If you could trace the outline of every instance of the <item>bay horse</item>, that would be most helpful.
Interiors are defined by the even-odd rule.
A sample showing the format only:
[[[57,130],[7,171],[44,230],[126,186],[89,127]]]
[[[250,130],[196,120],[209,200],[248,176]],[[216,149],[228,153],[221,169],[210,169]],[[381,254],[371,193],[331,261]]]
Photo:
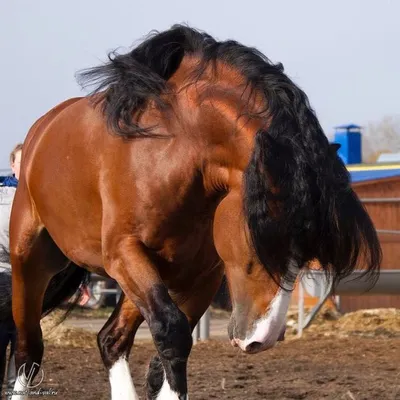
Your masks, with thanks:
[[[123,290],[119,303],[98,335],[99,351],[109,375],[112,400],[138,399],[128,366],[128,359],[138,327],[146,320],[158,352],[148,366],[146,399],[188,399],[187,362],[192,346],[191,332],[208,307],[226,274],[233,308],[228,333],[231,343],[247,353],[257,353],[270,348],[283,338],[287,310],[296,278],[301,270],[314,259],[338,280],[350,274],[361,262],[371,277],[380,269],[381,248],[372,222],[350,185],[349,174],[325,135],[305,93],[285,74],[282,65],[273,63],[257,50],[233,41],[218,41],[208,34],[184,25],[175,25],[164,32],[152,32],[137,46],[125,54],[113,52],[106,63],[80,72],[78,82],[93,89],[88,96],[70,99],[52,109],[33,125],[24,142],[20,181],[13,206],[10,227],[10,250],[12,266],[12,313],[18,333],[16,364],[29,370],[42,361],[43,347],[40,318],[77,289],[90,271],[114,278]],[[18,379],[15,389],[21,391],[27,387],[26,379]],[[26,395],[19,391],[12,399],[27,399]],[[2,311],[2,318],[10,318],[10,312]]]

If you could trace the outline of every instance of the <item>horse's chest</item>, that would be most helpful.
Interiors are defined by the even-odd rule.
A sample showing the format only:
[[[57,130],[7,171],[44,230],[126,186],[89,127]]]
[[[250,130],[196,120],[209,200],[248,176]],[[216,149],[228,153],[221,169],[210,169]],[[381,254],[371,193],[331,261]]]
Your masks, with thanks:
[[[214,266],[219,258],[214,246],[211,229],[207,230],[197,231],[185,237],[176,237],[166,238],[161,249],[157,251],[158,259],[157,267],[163,280],[172,287],[179,286],[180,282],[186,282],[199,274],[203,273]]]
[[[204,247],[212,241],[212,233],[211,226],[204,226],[194,225],[193,230],[177,236],[171,236],[165,238],[161,252],[164,258],[170,262],[179,262],[193,260]]]
[[[153,229],[146,229],[143,233],[142,239],[145,245],[150,249],[154,250],[161,259],[168,263],[181,264],[193,261],[204,248],[212,245],[212,223],[211,219],[203,220],[197,220],[192,218],[188,218],[184,221],[180,220],[167,222],[164,224],[160,224]]]

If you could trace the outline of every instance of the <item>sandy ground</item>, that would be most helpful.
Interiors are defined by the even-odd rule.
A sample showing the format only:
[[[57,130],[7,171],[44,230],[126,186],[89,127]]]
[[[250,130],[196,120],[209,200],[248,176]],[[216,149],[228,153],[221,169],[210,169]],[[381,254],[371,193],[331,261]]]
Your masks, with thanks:
[[[273,400],[286,399],[343,399],[354,400],[369,399],[373,400],[400,399],[400,339],[380,338],[366,338],[353,336],[348,338],[321,337],[287,341],[273,349],[258,355],[245,355],[232,347],[225,341],[213,341],[197,344],[192,351],[188,370],[190,399],[197,400],[220,399],[269,399]],[[56,398],[71,400],[82,398],[89,400],[110,399],[108,379],[96,348],[60,347],[47,345],[43,367],[46,376],[40,387],[50,387],[58,391]],[[153,344],[142,342],[134,346],[130,361],[131,369],[135,384],[142,399],[145,373],[148,361],[154,353]]]
[[[226,315],[213,315],[212,332],[213,340],[195,345],[191,354],[188,371],[190,400],[227,399],[261,400],[308,399],[312,400],[329,399],[359,400],[363,399],[380,400],[400,400],[400,310],[387,309],[383,310],[361,311],[340,317],[328,310],[323,311],[301,339],[296,338],[296,312],[289,313],[287,339],[275,348],[258,355],[245,355],[229,344],[225,333]],[[110,394],[107,374],[103,366],[96,346],[95,333],[104,322],[104,318],[83,318],[78,316],[54,330],[49,331],[50,321],[43,322],[46,343],[43,367],[45,378],[39,387],[55,389],[58,395],[50,397],[68,400],[83,398],[87,400],[110,399]],[[155,352],[153,344],[146,339],[146,332],[144,327],[143,338],[135,343],[130,360],[131,371],[139,394],[142,400],[145,374],[149,360]]]

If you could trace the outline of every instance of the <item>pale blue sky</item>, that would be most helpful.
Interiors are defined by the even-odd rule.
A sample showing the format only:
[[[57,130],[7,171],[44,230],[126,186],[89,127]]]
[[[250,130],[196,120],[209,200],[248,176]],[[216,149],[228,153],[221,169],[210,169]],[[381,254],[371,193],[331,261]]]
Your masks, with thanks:
[[[220,39],[232,38],[258,48],[272,60],[283,62],[287,72],[307,93],[327,134],[331,134],[333,125],[351,122],[363,125],[380,119],[386,115],[400,114],[400,2],[393,0],[341,0],[329,1],[308,0],[296,1],[256,0],[236,1],[206,0],[197,1],[181,0],[155,0],[149,1],[107,0],[0,0],[0,77],[1,81],[0,116],[1,125],[0,168],[7,167],[9,152],[15,143],[22,140],[35,120],[52,107],[63,100],[81,93],[73,75],[77,70],[94,65],[105,58],[107,52],[117,47],[127,47],[153,29],[163,30],[175,23],[186,23],[206,31]]]

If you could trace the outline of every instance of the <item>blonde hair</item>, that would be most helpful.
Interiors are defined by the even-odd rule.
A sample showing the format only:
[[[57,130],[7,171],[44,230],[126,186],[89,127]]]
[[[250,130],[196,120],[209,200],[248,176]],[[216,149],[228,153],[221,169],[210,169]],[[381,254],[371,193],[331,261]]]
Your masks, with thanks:
[[[23,144],[22,143],[18,143],[14,148],[10,154],[10,164],[13,164],[15,160],[16,156],[16,154],[20,151],[22,151]]]

